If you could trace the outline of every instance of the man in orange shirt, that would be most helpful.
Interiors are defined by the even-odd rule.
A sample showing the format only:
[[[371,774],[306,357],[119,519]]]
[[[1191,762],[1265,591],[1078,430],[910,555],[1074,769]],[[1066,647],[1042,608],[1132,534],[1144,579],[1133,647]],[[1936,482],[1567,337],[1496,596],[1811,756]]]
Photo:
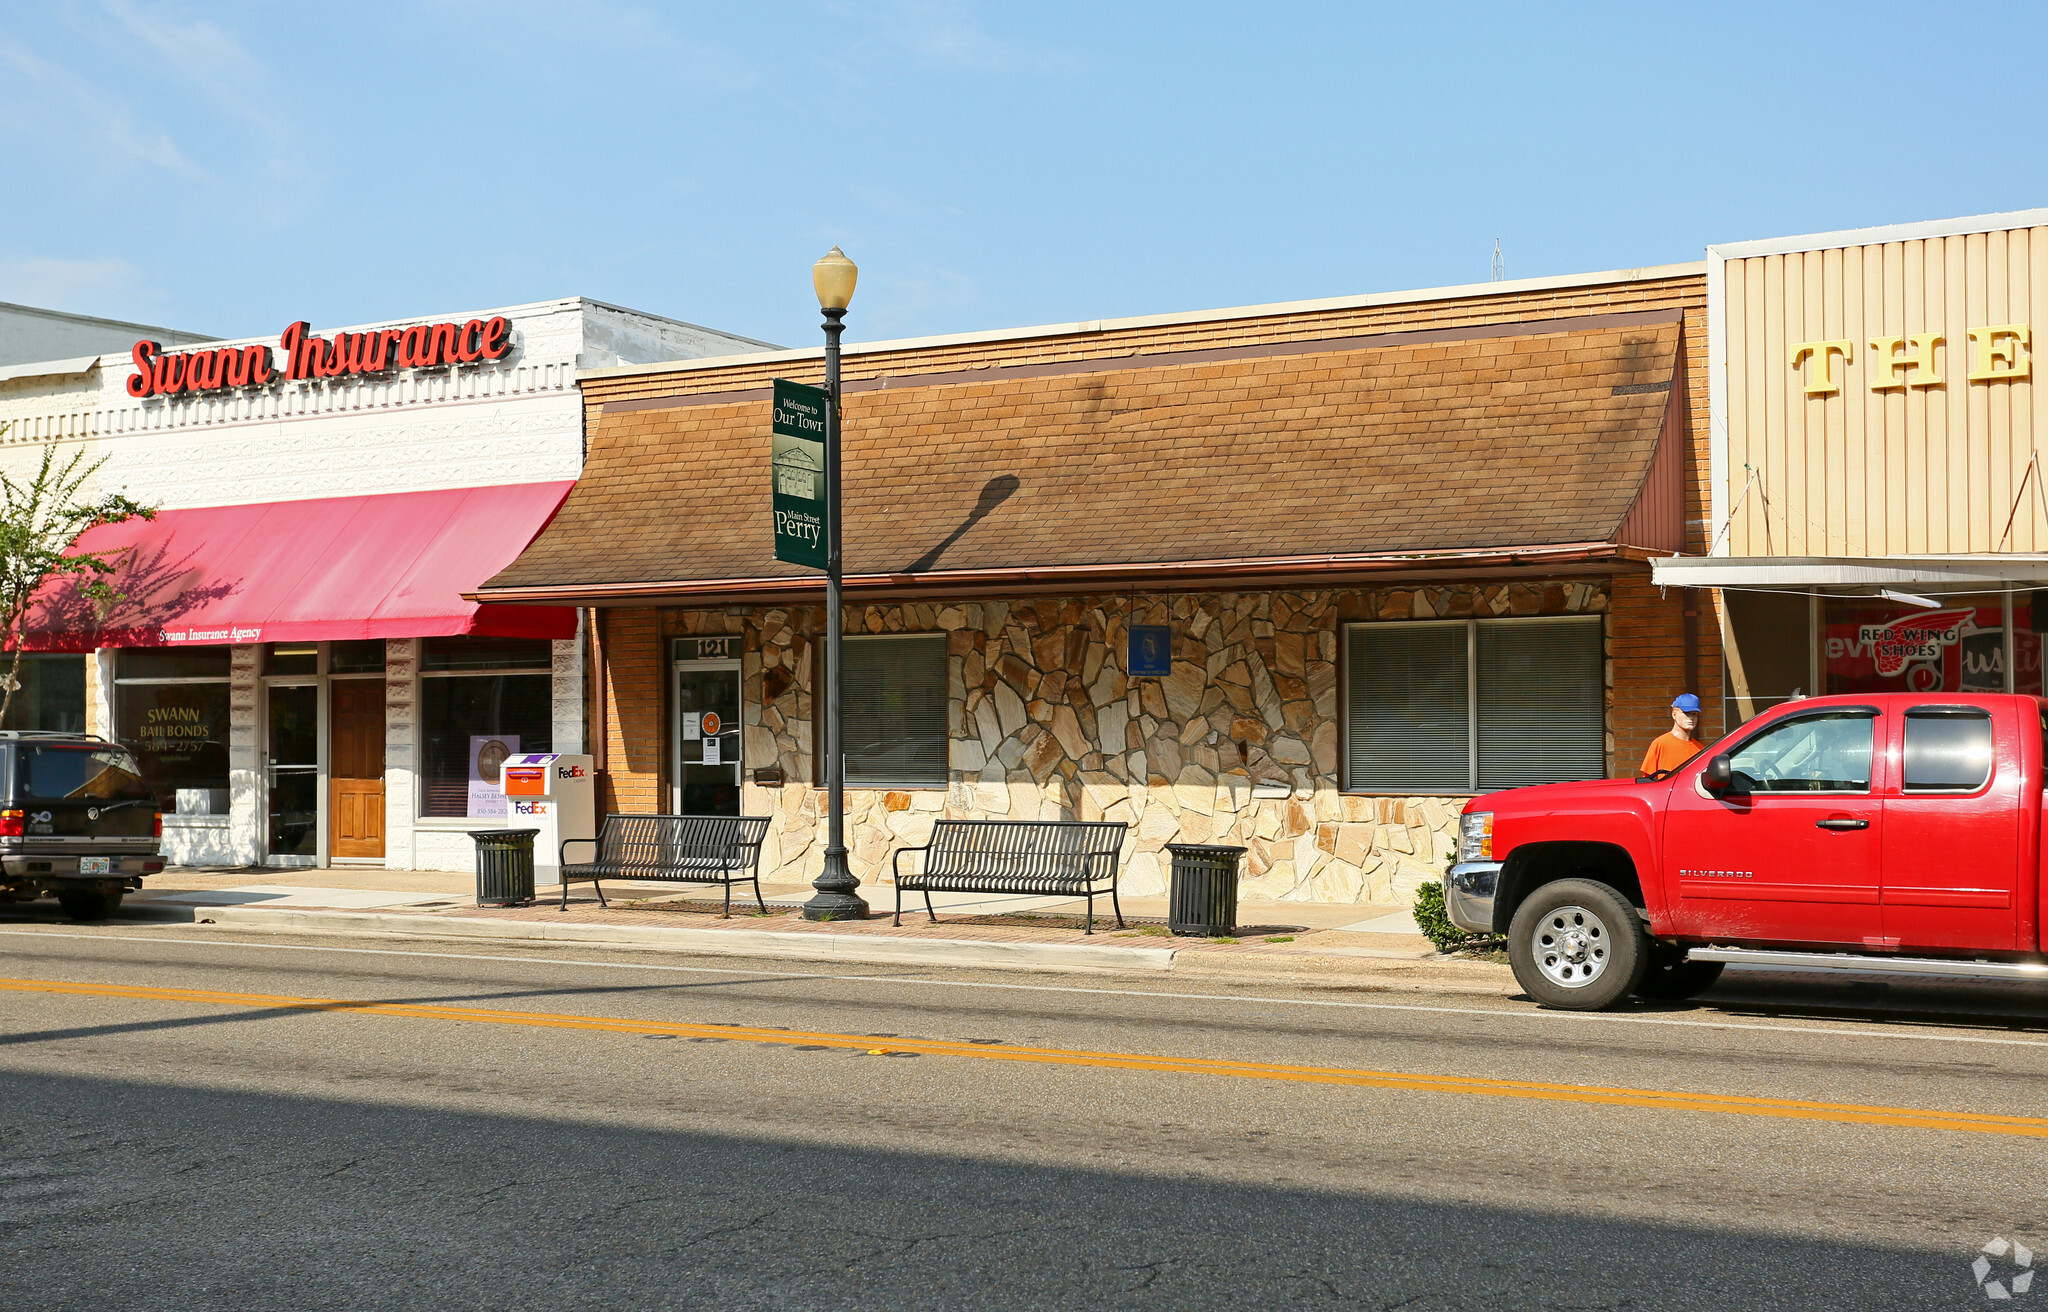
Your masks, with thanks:
[[[1696,695],[1684,692],[1672,702],[1672,730],[1667,734],[1661,735],[1650,745],[1639,772],[1641,776],[1657,775],[1678,768],[1702,751],[1702,746],[1692,737],[1699,721],[1700,703]]]

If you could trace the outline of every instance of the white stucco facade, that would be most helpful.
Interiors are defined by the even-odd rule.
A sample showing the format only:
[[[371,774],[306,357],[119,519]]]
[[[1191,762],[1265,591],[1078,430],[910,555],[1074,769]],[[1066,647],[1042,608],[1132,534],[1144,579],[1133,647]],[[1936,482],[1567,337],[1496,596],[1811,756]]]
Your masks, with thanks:
[[[128,348],[0,369],[0,467],[16,476],[31,472],[46,447],[101,462],[94,490],[119,491],[164,510],[574,480],[583,458],[582,406],[575,382],[578,369],[749,352],[768,344],[581,298],[427,316],[379,324],[312,327],[323,336],[501,316],[509,321],[511,348],[500,361],[271,384],[198,395],[135,398],[126,385],[135,370]],[[165,816],[165,853],[178,864],[260,865],[268,859],[263,648],[241,643],[230,655],[227,814]],[[481,821],[422,817],[421,640],[385,639],[384,865],[395,868],[468,869],[474,858],[467,832]],[[584,750],[584,644],[579,637],[552,642],[551,682],[554,751]],[[113,737],[116,653],[103,649],[88,657],[87,729]],[[272,336],[208,342],[207,347],[269,345],[283,373],[281,338]],[[320,805],[325,808],[328,741],[322,712]],[[329,825],[323,808],[318,862],[329,861]]]

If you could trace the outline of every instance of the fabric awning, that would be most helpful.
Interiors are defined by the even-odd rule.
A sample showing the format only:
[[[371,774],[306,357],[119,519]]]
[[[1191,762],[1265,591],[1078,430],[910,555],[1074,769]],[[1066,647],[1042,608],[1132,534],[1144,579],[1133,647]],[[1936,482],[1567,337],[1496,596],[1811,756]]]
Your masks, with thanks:
[[[1851,587],[1937,585],[1982,585],[1993,590],[2015,583],[2033,585],[2048,580],[2048,555],[2002,553],[1954,555],[1925,554],[1884,557],[1793,557],[1675,556],[1652,561],[1652,583],[1660,587]]]
[[[551,519],[574,483],[563,481],[162,511],[154,520],[103,526],[86,533],[73,550],[125,552],[110,585],[123,596],[104,615],[77,580],[68,578],[40,599],[25,628],[30,650],[84,651],[102,647],[475,635],[563,639],[575,634],[575,611],[557,606],[480,606],[462,596],[514,560]]]

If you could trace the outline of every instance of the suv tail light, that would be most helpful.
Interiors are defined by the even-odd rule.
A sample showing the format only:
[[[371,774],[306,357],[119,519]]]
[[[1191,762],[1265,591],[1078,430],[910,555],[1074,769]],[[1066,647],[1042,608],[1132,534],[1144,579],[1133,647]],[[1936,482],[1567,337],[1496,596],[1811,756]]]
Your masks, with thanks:
[[[153,825],[152,834],[154,837],[161,838],[163,833],[163,817],[160,811],[153,815]]]
[[[0,810],[0,837],[19,837],[24,836],[25,811],[19,809]]]

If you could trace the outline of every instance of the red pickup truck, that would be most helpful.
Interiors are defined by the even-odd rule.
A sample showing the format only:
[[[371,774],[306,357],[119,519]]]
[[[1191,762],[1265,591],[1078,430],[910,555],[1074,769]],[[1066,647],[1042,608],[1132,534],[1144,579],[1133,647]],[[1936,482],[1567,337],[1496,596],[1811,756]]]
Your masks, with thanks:
[[[1801,699],[1760,715],[1666,776],[1534,786],[1475,798],[1461,816],[1457,860],[1444,883],[1448,915],[1464,929],[1505,936],[1514,973],[1526,994],[1543,1006],[1590,1011],[1619,1005],[1631,995],[1682,999],[1710,987],[1728,962],[2048,980],[2042,941],[2042,810],[2048,700],[2018,695],[1880,694]]]

